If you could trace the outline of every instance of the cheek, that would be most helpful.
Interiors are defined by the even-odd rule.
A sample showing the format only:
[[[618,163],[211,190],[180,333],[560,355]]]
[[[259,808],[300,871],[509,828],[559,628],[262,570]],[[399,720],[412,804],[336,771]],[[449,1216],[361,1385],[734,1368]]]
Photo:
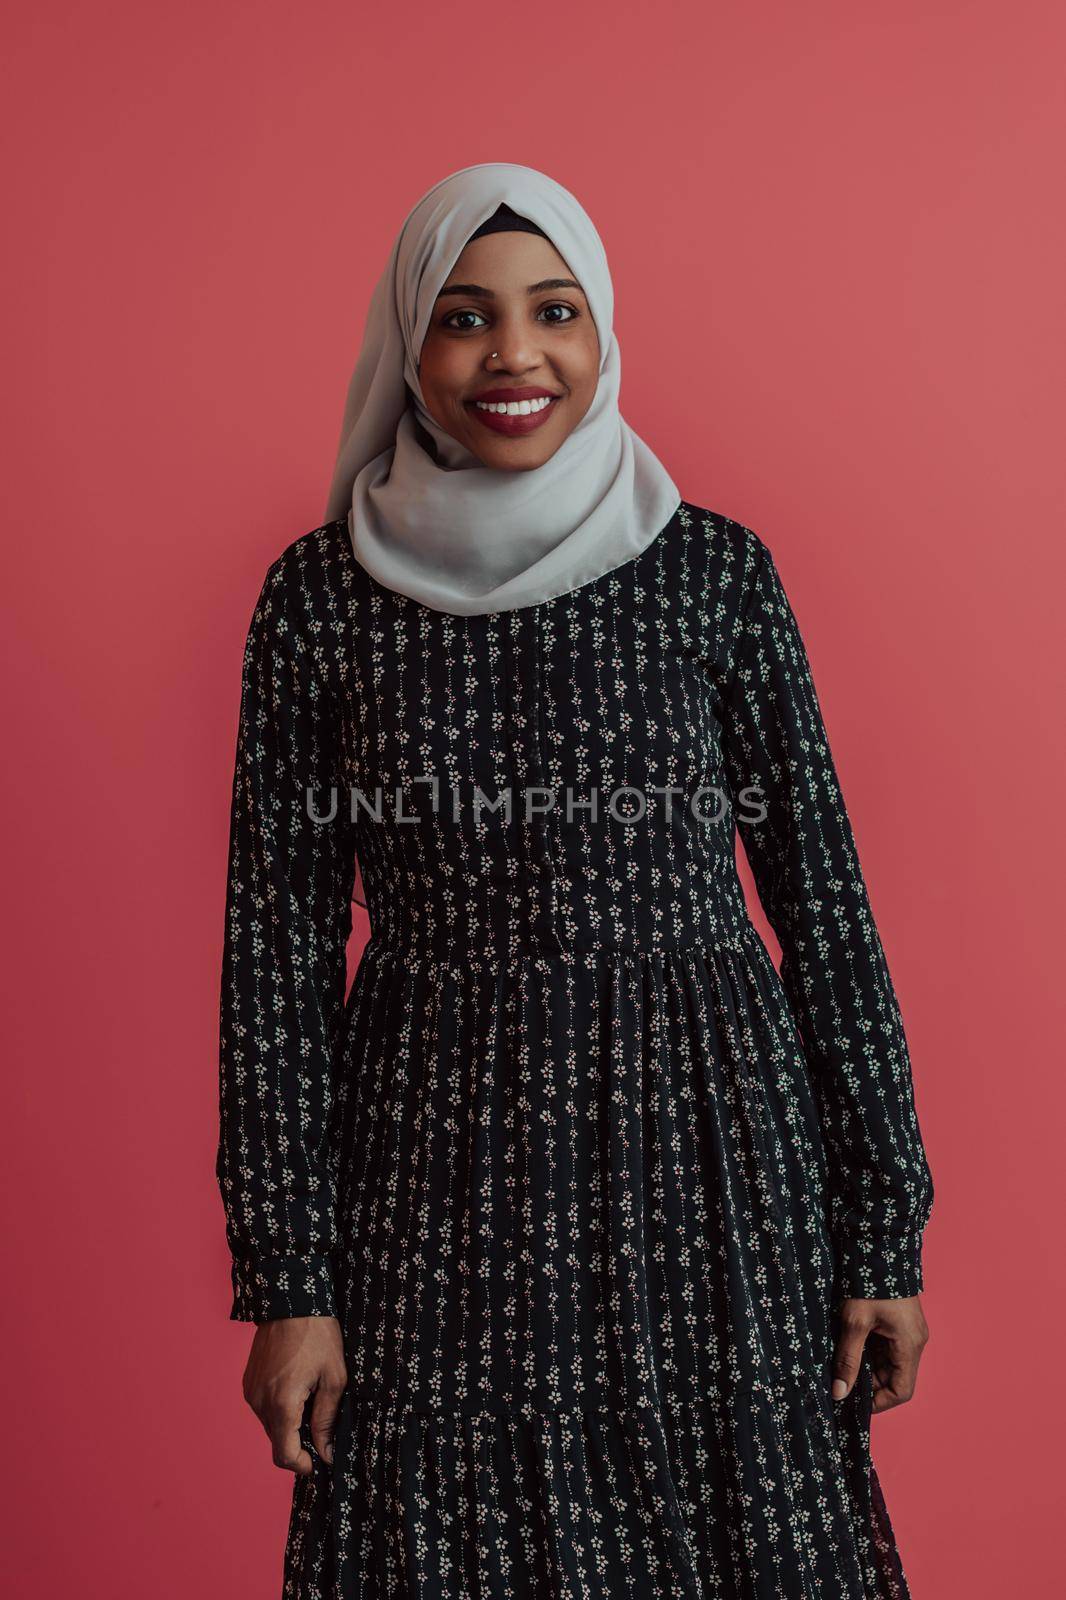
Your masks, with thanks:
[[[592,364],[583,367],[573,386],[575,395],[578,400],[582,416],[592,404],[597,390],[598,382],[598,368],[594,360]]]
[[[575,359],[572,387],[586,405],[590,404],[597,388],[599,369],[599,346],[595,332],[585,343]]]
[[[419,368],[419,378],[425,395],[432,393],[445,400],[454,391],[463,387],[468,382],[468,363],[462,350],[454,345],[445,343],[436,345],[428,341],[423,345]]]

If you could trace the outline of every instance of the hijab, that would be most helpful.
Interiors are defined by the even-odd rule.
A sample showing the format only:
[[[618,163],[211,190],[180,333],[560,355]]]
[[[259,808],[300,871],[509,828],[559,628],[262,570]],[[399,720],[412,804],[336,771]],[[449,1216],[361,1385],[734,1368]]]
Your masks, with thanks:
[[[408,213],[371,297],[361,348],[349,385],[326,514],[329,521],[346,517],[355,559],[382,585],[433,609],[458,614],[495,612],[535,605],[588,583],[639,555],[673,517],[681,494],[660,461],[619,414],[620,350],[613,328],[613,288],[603,244],[587,213],[569,191],[536,169],[509,163],[481,163],[458,170],[433,186]],[[425,406],[416,367],[438,294],[471,235],[499,227],[529,225],[549,238],[585,294],[599,339],[600,361],[596,391],[587,413],[548,460],[529,472],[490,468],[438,424]]]

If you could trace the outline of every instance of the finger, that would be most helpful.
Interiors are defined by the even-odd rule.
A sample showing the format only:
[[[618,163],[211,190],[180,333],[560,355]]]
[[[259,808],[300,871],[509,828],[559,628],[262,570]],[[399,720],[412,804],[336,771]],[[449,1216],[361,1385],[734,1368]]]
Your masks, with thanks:
[[[274,1465],[304,1477],[313,1471],[313,1463],[310,1454],[302,1445],[300,1435],[300,1426],[303,1408],[301,1403],[299,1409],[279,1413],[267,1428],[271,1439]]]
[[[916,1389],[919,1351],[908,1347],[897,1351],[893,1348],[887,1368],[882,1364],[877,1371],[872,1400],[872,1409],[876,1412],[884,1411],[911,1400]]]
[[[870,1323],[861,1313],[846,1311],[841,1314],[841,1324],[834,1352],[831,1394],[834,1401],[838,1401],[850,1394],[861,1369],[861,1360]]]
[[[876,1412],[888,1409],[895,1403],[892,1397],[892,1385],[894,1374],[893,1364],[882,1355],[875,1360],[871,1360],[871,1380],[872,1384],[871,1409]]]
[[[310,1430],[312,1441],[317,1452],[329,1465],[333,1465],[333,1438],[336,1420],[344,1385],[322,1380],[315,1391],[310,1420]]]
[[[871,1408],[873,1413],[880,1413],[894,1408],[909,1399],[913,1390],[909,1393],[898,1389],[893,1381],[883,1384],[875,1384],[872,1395]]]
[[[892,1338],[874,1329],[868,1336],[866,1343],[866,1358],[870,1366],[872,1376],[876,1383],[887,1384],[891,1382],[892,1376],[898,1362],[893,1350]]]

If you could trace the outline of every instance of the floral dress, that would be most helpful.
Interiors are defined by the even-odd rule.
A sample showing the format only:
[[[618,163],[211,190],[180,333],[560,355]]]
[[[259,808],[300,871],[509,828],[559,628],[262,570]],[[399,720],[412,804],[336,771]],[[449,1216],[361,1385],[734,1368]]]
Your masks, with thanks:
[[[909,1593],[870,1452],[871,1375],[867,1360],[849,1397],[831,1400],[831,1367],[840,1297],[909,1297],[922,1289],[921,1244],[934,1193],[915,1110],[908,1048],[800,634],[769,548],[746,526],[686,502],[638,557],[571,592],[523,609],[465,616],[439,612],[383,587],[355,561],[343,520],[304,533],[270,566],[250,623],[243,668],[224,926],[218,1174],[232,1259],[233,1320],[336,1316],[348,1370],[329,1464],[312,1449],[313,1473],[295,1478],[282,1581],[284,1600],[556,1600],[802,1600],[900,1600]],[[782,955],[780,975],[749,916],[735,859],[738,833]],[[366,906],[372,930],[346,995],[353,894]]]

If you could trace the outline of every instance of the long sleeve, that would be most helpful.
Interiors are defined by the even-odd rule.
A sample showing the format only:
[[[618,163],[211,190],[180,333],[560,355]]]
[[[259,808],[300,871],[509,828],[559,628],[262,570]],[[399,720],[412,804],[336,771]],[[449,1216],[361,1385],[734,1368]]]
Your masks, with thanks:
[[[875,923],[801,634],[770,552],[760,541],[754,575],[744,603],[725,715],[725,760],[733,798],[747,785],[758,785],[766,816],[757,819],[750,804],[737,803],[734,814],[763,907],[782,949],[781,978],[799,1029],[819,1108],[829,1167],[830,1217],[842,1295],[899,1299],[923,1289],[921,1238],[932,1207],[933,1185],[916,1114],[910,1061],[901,1015]]]
[[[231,811],[220,1006],[219,1139],[216,1164],[232,1261],[232,1320],[261,1322],[275,1318],[336,1314],[330,1252],[336,1245],[334,1195],[326,1149],[338,1038],[343,1016],[356,850],[341,770],[336,708],[286,607],[283,565],[277,561],[268,573],[247,633]],[[308,814],[309,787],[316,816],[329,816],[336,787],[335,820],[318,822]]]

